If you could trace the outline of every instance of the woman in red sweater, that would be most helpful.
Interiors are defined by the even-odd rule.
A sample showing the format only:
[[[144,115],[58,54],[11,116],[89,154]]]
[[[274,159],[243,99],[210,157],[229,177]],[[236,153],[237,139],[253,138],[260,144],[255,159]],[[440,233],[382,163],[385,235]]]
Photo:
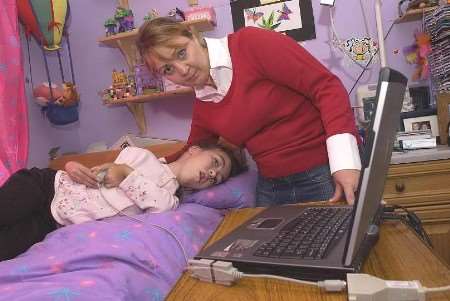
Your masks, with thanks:
[[[262,206],[318,200],[337,201],[345,197],[348,203],[353,203],[361,166],[359,157],[357,132],[347,93],[339,79],[328,70],[293,39],[273,31],[251,27],[244,28],[221,39],[203,39],[191,28],[166,18],[158,18],[147,22],[140,28],[137,43],[138,49],[150,68],[175,83],[195,88],[197,98],[194,108],[188,145],[204,140],[223,138],[236,146],[245,147],[257,165],[259,173],[257,189],[257,205]]]

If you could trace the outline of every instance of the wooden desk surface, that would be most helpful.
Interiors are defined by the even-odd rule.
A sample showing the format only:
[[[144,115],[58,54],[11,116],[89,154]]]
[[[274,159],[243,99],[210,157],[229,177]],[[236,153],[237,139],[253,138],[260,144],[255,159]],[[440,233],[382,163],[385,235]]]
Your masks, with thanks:
[[[372,251],[363,268],[363,272],[388,280],[420,280],[424,287],[434,287],[450,285],[450,269],[438,258],[403,224],[395,222],[391,222],[381,225],[380,239]],[[338,293],[323,293],[317,287],[296,284],[285,281],[249,278],[242,278],[235,286],[228,287],[199,281],[190,277],[185,272],[170,293],[166,300],[179,301],[201,301],[205,300],[218,301],[255,301],[259,300],[276,301],[320,300],[324,301],[347,300],[346,292]],[[217,240],[260,211],[259,208],[237,210],[227,215],[220,226],[209,240],[208,245]],[[427,295],[427,301],[450,301],[450,292],[445,293],[436,293]]]

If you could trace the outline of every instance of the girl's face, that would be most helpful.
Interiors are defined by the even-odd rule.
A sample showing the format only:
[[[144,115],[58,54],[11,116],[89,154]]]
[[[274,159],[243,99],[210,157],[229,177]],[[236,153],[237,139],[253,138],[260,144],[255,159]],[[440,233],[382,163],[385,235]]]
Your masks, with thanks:
[[[210,69],[209,58],[207,49],[201,45],[197,38],[192,39],[182,36],[171,39],[170,44],[179,46],[158,46],[153,48],[144,58],[149,66],[169,80],[177,84],[185,86],[201,88],[208,83],[210,75]]]
[[[196,189],[203,189],[223,182],[229,177],[231,170],[231,161],[226,153],[219,149],[206,149],[204,150],[196,146],[193,146],[188,149],[189,156],[180,169],[177,178],[181,186]]]

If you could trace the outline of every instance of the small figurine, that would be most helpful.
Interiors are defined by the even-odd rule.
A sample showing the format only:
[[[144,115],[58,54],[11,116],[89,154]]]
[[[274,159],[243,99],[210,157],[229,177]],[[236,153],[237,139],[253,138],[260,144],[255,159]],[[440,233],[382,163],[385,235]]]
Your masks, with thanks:
[[[113,88],[122,88],[128,84],[128,78],[124,71],[118,72],[114,69],[112,73],[112,82]]]
[[[147,21],[152,20],[159,17],[159,14],[157,10],[156,9],[152,9],[145,17],[144,15],[144,21]]]
[[[133,13],[131,9],[128,9],[127,12],[126,16],[124,18],[124,26],[126,31],[133,31],[131,30],[135,29],[134,22],[134,17]]]
[[[104,26],[106,30],[106,36],[110,36],[116,34],[117,21],[113,18],[109,18],[105,21]]]
[[[116,9],[114,17],[116,21],[117,21],[119,25],[118,30],[119,34],[121,32],[125,32],[126,30],[125,21],[125,17],[128,16],[128,10],[119,6]]]
[[[175,9],[171,9],[168,13],[167,16],[175,21],[183,21],[185,20],[185,16],[183,11],[176,7]]]

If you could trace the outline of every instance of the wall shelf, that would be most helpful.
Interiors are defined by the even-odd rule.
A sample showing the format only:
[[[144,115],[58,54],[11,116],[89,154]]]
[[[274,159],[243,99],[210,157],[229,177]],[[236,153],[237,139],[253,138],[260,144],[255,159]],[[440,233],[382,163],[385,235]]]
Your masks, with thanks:
[[[166,98],[180,96],[185,96],[194,95],[194,89],[187,87],[185,88],[180,88],[175,90],[157,93],[148,94],[146,95],[142,95],[121,99],[114,101],[105,101],[105,105],[112,106],[130,104],[144,103],[159,100]]]
[[[190,95],[194,96],[194,92],[192,88],[182,88],[176,90],[146,95],[142,95],[119,100],[112,102],[105,103],[106,106],[126,105],[136,121],[141,135],[145,135],[147,131],[147,124],[145,116],[143,104],[149,102],[170,97],[182,95],[188,96]],[[136,30],[116,34],[106,37],[102,37],[97,40],[99,44],[114,48],[119,48],[125,59],[130,73],[134,73],[134,67],[141,59],[135,43],[138,33],[138,29],[134,29]],[[188,26],[192,27],[201,32],[214,30],[215,25],[207,19],[199,19],[201,20],[186,21],[182,23]],[[120,6],[128,8],[128,1],[120,0]]]
[[[138,29],[133,29],[135,30],[119,33],[106,37],[106,36],[98,39],[98,42],[107,46],[120,48],[120,44],[118,43],[122,40],[129,40],[134,41],[137,37]],[[206,19],[198,19],[200,20],[187,21],[181,22],[190,27],[192,27],[201,32],[210,31],[214,29],[214,25]]]
[[[395,22],[396,24],[408,22],[417,21],[422,19],[424,14],[428,12],[430,12],[436,9],[438,7],[436,6],[432,6],[434,7],[430,7],[415,9],[411,9],[407,11],[406,12],[403,16],[399,17]]]

